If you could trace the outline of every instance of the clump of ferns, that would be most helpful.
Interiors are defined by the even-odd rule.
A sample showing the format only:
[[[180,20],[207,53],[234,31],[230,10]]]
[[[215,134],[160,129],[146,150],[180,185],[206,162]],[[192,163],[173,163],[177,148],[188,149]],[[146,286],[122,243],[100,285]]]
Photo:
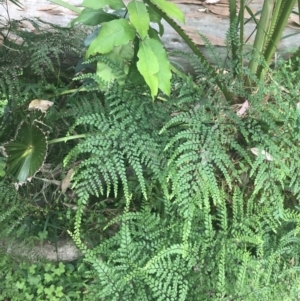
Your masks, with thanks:
[[[29,221],[31,216],[38,215],[39,213],[39,209],[32,205],[29,200],[19,194],[8,180],[4,178],[0,183],[0,198],[1,202],[0,209],[1,214],[0,215],[0,231],[1,243],[4,248],[8,246],[16,240],[22,241],[30,238],[30,228],[31,226]]]
[[[262,101],[262,96],[273,87],[264,87],[264,91],[249,96],[249,102],[250,106],[244,116],[239,116],[232,106],[224,106],[223,102],[217,103],[214,98],[212,102],[200,103],[196,110],[181,113],[171,119],[162,130],[175,127],[179,128],[179,132],[167,143],[166,149],[171,149],[173,154],[169,161],[170,170],[169,175],[177,205],[182,204],[182,214],[187,215],[188,210],[194,210],[192,205],[188,205],[183,201],[187,198],[192,200],[194,192],[198,191],[202,196],[199,200],[209,197],[216,207],[221,194],[226,193],[226,199],[231,200],[232,189],[237,185],[241,186],[247,194],[247,198],[257,207],[271,207],[275,218],[282,218],[284,207],[289,200],[286,191],[289,186],[293,193],[293,198],[299,200],[299,191],[298,184],[300,159],[297,150],[297,146],[299,139],[299,134],[295,136],[294,129],[299,121],[299,115],[295,108],[295,104],[292,98],[283,98],[280,93],[271,101],[266,103]],[[260,156],[254,153],[259,149],[263,151]]]
[[[1,47],[0,85],[2,90],[6,94],[7,98],[15,99],[21,96],[36,98],[48,94],[56,94],[60,87],[68,84],[75,73],[75,66],[82,53],[81,39],[83,35],[80,30],[64,28],[49,24],[43,24],[26,19],[14,20],[3,29],[9,31],[7,36],[3,43],[7,47]],[[31,27],[36,28],[34,33],[26,30],[22,30],[22,22],[29,23]],[[47,91],[48,87],[51,83],[56,85],[56,89],[55,93]],[[48,25],[48,30],[41,28]]]
[[[116,84],[105,94],[104,101],[100,99],[101,105],[97,106],[97,110],[92,113],[88,110],[76,120],[75,125],[71,128],[70,133],[75,129],[78,133],[82,132],[87,133],[85,139],[79,142],[66,158],[64,163],[69,164],[75,160],[80,162],[76,170],[74,181],[79,196],[84,196],[84,204],[88,201],[89,195],[118,195],[120,184],[124,193],[124,197],[128,201],[130,194],[137,190],[145,199],[147,190],[152,190],[151,182],[155,183],[159,179],[164,161],[162,149],[168,139],[165,135],[159,135],[159,130],[166,120],[170,118],[169,104],[161,103],[154,103],[143,87],[132,87],[129,83],[125,88]]]

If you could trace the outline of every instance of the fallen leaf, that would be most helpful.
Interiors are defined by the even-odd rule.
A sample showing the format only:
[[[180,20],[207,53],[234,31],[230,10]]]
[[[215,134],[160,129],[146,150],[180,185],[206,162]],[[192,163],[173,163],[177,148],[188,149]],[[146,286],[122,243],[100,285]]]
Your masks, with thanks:
[[[68,188],[71,184],[71,177],[74,171],[73,169],[70,169],[65,177],[62,181],[61,187],[62,193],[65,193]]]
[[[62,204],[66,206],[67,208],[71,208],[73,210],[77,210],[78,208],[78,206],[76,205],[63,202]]]
[[[44,114],[48,109],[50,107],[54,104],[52,101],[45,100],[35,99],[31,101],[29,105],[28,110],[39,110],[43,112]]]
[[[195,44],[200,45],[205,45],[206,43],[202,39],[195,29],[192,27],[184,25],[180,26],[183,28],[185,32],[192,40]],[[206,35],[206,37],[212,45],[217,46],[225,46],[225,39],[216,37],[217,36]]]
[[[252,148],[250,149],[253,154],[257,156],[262,155],[264,158],[265,156],[265,159],[269,161],[273,161],[273,157],[270,154],[263,150],[259,150],[258,148]]]
[[[63,15],[63,13],[58,6],[49,5],[47,6],[40,7],[36,10],[40,11],[48,13],[46,14],[55,15]]]
[[[238,110],[237,114],[238,116],[242,116],[246,111],[249,107],[249,103],[247,99],[241,106],[242,107]]]
[[[207,8],[210,12],[221,17],[229,17],[229,4],[227,3],[225,4],[221,3],[214,3],[204,2],[202,5]],[[213,5],[211,5],[212,3]],[[215,5],[213,4],[217,4]]]
[[[56,10],[59,8],[58,6],[48,5],[47,6],[43,6],[38,8],[37,10],[39,11],[43,11]]]
[[[299,28],[300,26],[299,20],[299,16],[294,14],[291,14],[288,20],[288,21],[287,25],[293,27]]]

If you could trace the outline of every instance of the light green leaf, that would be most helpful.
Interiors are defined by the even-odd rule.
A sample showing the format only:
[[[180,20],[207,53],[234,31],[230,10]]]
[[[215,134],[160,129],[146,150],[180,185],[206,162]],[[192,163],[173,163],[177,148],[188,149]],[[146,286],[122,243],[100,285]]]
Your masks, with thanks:
[[[129,3],[127,7],[129,14],[130,21],[135,27],[141,38],[142,39],[143,39],[147,36],[149,28],[150,20],[145,4],[142,2],[136,1],[134,0]]]
[[[118,67],[124,71],[124,75],[128,73],[129,69],[129,65],[127,64],[126,63],[133,58],[134,54],[134,50],[131,44],[126,44],[126,45],[115,47],[112,51],[105,55],[104,56],[108,59],[115,63]],[[124,80],[124,76],[115,74],[113,68],[106,63],[98,60],[97,65],[97,69],[96,73],[99,78],[101,78],[101,83],[105,82],[109,83],[114,80],[118,80],[119,84],[122,84]],[[101,88],[105,89],[105,87]]]
[[[90,8],[97,9],[104,8],[102,7],[108,6],[113,9],[120,9],[125,7],[125,6],[122,0],[84,0],[82,4],[82,6]]]
[[[110,66],[103,62],[99,61],[97,64],[96,75],[104,82],[105,82],[109,83],[115,79],[116,79],[116,77],[113,72],[112,68]],[[98,83],[101,85],[102,83],[103,82]],[[105,89],[105,87],[101,87],[104,89]]]
[[[173,18],[174,18],[183,23],[185,23],[185,18],[183,12],[173,3],[163,0],[150,0],[155,4],[170,17]]]
[[[150,89],[152,98],[158,93],[158,79],[157,74],[159,71],[159,65],[158,60],[156,56],[153,52],[149,44],[148,43],[150,39],[146,39],[146,40],[140,42],[139,49],[137,55],[139,59],[137,63],[137,67],[140,73],[141,73]]]
[[[24,182],[29,178],[33,176],[42,166],[46,157],[47,149],[47,140],[45,135],[41,129],[34,125],[28,124],[24,122],[19,128],[15,139],[4,146],[7,154],[8,173],[17,179],[20,183]]]
[[[75,23],[80,23],[85,25],[94,26],[98,25],[104,22],[108,22],[118,18],[116,15],[107,13],[101,9],[97,9],[97,10],[89,8],[85,8],[78,17],[74,19],[71,23],[72,27]]]
[[[170,69],[171,67],[167,54],[162,44],[158,40],[154,39],[148,39],[147,42],[148,46],[150,47],[152,51],[158,59],[159,66],[159,70],[157,74],[158,82],[158,88],[167,95],[170,95],[171,84],[171,80],[172,74]]]
[[[91,56],[97,54],[95,53],[105,54],[111,51],[115,46],[119,46],[124,45],[131,41],[135,38],[136,32],[135,28],[125,19],[117,19],[119,20],[114,20],[104,24],[101,29],[98,36],[92,42],[88,49],[87,53],[87,57]]]

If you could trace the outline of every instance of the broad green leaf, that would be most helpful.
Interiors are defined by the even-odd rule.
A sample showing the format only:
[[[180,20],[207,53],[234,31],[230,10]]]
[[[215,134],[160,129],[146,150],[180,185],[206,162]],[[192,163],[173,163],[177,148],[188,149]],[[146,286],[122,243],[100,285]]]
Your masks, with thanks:
[[[159,66],[159,70],[157,74],[158,82],[158,88],[167,95],[170,95],[171,84],[171,80],[172,74],[170,69],[171,67],[167,54],[160,41],[159,41],[155,39],[148,39],[147,42],[148,45],[157,58],[158,60]]]
[[[4,146],[6,152],[8,156],[7,158],[8,172],[21,183],[26,181],[26,180],[34,175],[42,166],[46,157],[47,149],[47,140],[45,135],[41,129],[36,126],[31,124],[23,123],[19,128],[15,139]]]
[[[164,32],[164,27],[161,22],[162,18],[159,14],[154,11],[151,7],[147,6],[148,14],[149,12],[150,22],[157,23],[159,27],[159,32],[160,36],[162,36]]]
[[[146,40],[140,42],[140,45],[139,50],[137,55],[139,59],[137,63],[137,67],[140,73],[141,73],[150,89],[152,98],[158,93],[158,79],[157,74],[159,71],[159,65],[158,60],[151,48],[151,44],[149,45],[148,43],[150,39],[146,39]]]
[[[95,9],[100,9],[106,6],[108,6],[113,9],[117,9],[124,8],[125,6],[122,0],[84,0],[82,4],[82,6]]]
[[[159,36],[158,33],[154,28],[150,27],[148,32],[149,36],[151,39],[155,39],[159,41],[161,41]]]
[[[127,64],[126,63],[133,58],[134,52],[133,48],[131,44],[127,44],[125,45],[116,47],[109,53],[105,55],[104,56],[115,64],[117,65],[121,72],[122,69],[123,71],[123,76],[128,73],[129,69],[129,65]],[[122,77],[122,73],[120,74],[115,74],[114,70],[113,69],[110,65],[104,62],[98,60],[97,65],[97,69],[96,74],[100,77],[102,81],[100,82],[106,82],[110,83],[112,81],[116,79],[120,83],[122,83],[123,78]]]
[[[112,68],[107,64],[103,62],[99,61],[98,63],[97,61],[97,66],[96,75],[104,82],[105,82],[109,83],[115,79],[116,79],[116,77],[113,72]],[[101,84],[102,84],[102,82],[98,83]],[[103,86],[102,88],[104,88]]]
[[[127,20],[123,19],[117,19],[119,20],[114,20],[104,24],[101,29],[98,36],[92,42],[88,49],[87,53],[87,57],[94,55],[98,53],[103,54],[109,53],[115,46],[119,46],[124,45],[131,41],[135,38],[136,30]]]
[[[97,9],[97,10],[89,8],[85,8],[78,17],[74,19],[71,23],[72,27],[75,23],[80,23],[85,25],[94,26],[98,25],[104,22],[108,22],[118,18],[117,17],[117,16],[113,14],[107,13],[101,9]]]
[[[150,22],[149,14],[148,13],[145,4],[142,2],[137,1],[133,0],[135,1],[130,2],[127,7],[129,14],[130,21],[135,27],[141,38],[142,39],[143,39],[147,36]]]
[[[183,13],[174,3],[163,0],[150,0],[155,4],[170,17],[173,18],[174,18],[183,23],[185,23],[185,18]]]

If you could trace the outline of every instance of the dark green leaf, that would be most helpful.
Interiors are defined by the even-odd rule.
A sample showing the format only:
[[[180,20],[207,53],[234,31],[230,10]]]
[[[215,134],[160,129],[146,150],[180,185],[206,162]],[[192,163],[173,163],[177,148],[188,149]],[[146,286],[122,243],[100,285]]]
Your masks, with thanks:
[[[80,15],[71,22],[72,27],[75,23],[80,23],[85,25],[94,26],[98,25],[104,22],[108,22],[118,18],[117,16],[113,14],[107,13],[102,9],[94,10],[96,9],[86,8],[80,13]]]
[[[19,128],[16,135],[15,139],[4,146],[6,152],[8,156],[7,160],[8,168],[8,173],[10,174],[20,182],[25,182],[29,178],[33,176],[42,166],[44,162],[46,156],[47,150],[47,141],[46,137],[44,133],[41,129],[34,125],[23,123]]]

